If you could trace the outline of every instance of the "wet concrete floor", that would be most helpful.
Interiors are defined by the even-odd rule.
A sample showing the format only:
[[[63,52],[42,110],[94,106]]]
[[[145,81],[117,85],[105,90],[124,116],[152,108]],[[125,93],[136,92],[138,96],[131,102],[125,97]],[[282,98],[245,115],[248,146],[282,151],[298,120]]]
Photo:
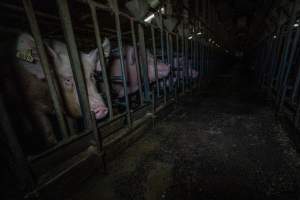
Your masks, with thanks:
[[[175,111],[162,121],[158,123],[156,129],[147,131],[143,137],[108,165],[108,174],[104,175],[100,173],[89,178],[74,195],[71,199],[78,200],[138,200],[173,199],[177,200],[196,199],[299,199],[300,187],[300,157],[286,131],[275,117],[269,101],[265,100],[250,83],[249,72],[237,69],[215,79],[209,88],[196,92],[182,100]]]

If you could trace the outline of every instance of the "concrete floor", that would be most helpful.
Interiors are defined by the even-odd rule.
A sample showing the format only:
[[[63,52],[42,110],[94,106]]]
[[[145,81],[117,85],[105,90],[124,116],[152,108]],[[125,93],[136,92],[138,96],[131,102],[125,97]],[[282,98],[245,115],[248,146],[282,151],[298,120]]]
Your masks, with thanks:
[[[179,200],[190,199],[299,199],[300,187],[300,157],[287,133],[276,119],[268,101],[263,99],[256,91],[254,86],[250,85],[251,79],[246,76],[250,71],[241,70],[236,67],[233,71],[217,78],[207,90],[196,92],[193,96],[189,96],[180,102],[177,109],[157,125],[156,129],[148,131],[143,138],[138,141],[112,162],[108,164],[108,175],[99,173],[88,179],[74,194],[70,199],[79,200],[112,200],[119,199],[123,200],[140,199],[150,200],[161,199]]]

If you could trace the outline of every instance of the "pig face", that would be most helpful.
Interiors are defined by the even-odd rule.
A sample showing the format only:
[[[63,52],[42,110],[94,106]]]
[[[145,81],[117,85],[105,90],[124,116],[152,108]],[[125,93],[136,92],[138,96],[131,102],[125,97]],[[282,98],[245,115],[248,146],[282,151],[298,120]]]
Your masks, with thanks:
[[[49,51],[53,58],[53,60],[56,70],[64,98],[66,102],[66,106],[69,112],[72,116],[77,118],[81,116],[77,90],[76,89],[74,78],[72,72],[71,65],[66,46],[62,43],[57,41],[52,41],[52,47],[48,47]],[[104,102],[102,96],[98,92],[95,85],[94,72],[96,69],[96,64],[98,52],[94,50],[87,54],[81,53],[81,57],[87,90],[89,103],[91,111],[95,113],[96,119],[100,119],[106,116],[108,112],[108,110]]]

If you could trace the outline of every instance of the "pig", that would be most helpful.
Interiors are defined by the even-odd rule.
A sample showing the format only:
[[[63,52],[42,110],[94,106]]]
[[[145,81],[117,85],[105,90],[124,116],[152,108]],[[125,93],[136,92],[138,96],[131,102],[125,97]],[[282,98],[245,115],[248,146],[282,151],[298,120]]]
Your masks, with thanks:
[[[177,65],[180,70],[181,68],[179,75],[182,79],[183,75],[183,67],[185,66],[184,61],[184,60],[182,57],[178,59],[176,57],[174,60],[174,64],[175,74],[177,74]],[[188,73],[189,73],[192,78],[192,79],[196,79],[198,77],[199,73],[195,69],[187,68],[184,70],[189,70],[185,72]],[[192,63],[192,61],[190,60],[188,60],[188,64]]]
[[[161,60],[157,59],[157,65],[158,79],[161,79],[167,77],[170,73],[170,65],[168,64],[162,63]],[[148,68],[148,76],[150,83],[154,82],[156,80],[155,77],[154,56],[153,58],[153,55],[151,53],[147,52]]]
[[[54,110],[48,87],[35,44],[35,42],[31,35],[26,33],[21,33],[18,38],[16,45],[16,52],[17,58],[15,63],[17,75],[26,104],[29,108],[32,119],[32,126],[34,130],[39,133],[42,133],[46,146],[51,146],[57,143],[57,139],[54,132],[49,116],[51,116]],[[79,102],[77,93],[66,46],[64,43],[54,40],[46,44],[51,62],[51,66],[58,81],[59,91],[63,98],[63,102],[66,108],[65,113],[72,118],[78,119],[81,115]],[[94,112],[97,119],[100,119],[106,116],[108,111],[101,95],[97,91],[95,86],[93,74],[95,69],[98,55],[97,51],[94,50],[89,53],[82,53],[80,54],[83,66],[90,108]]]
[[[135,60],[135,56],[134,49],[132,46],[125,46],[124,50],[125,60],[124,62],[126,71],[127,83],[128,94],[136,93],[135,92],[139,90],[138,84],[138,80],[137,65]],[[113,58],[108,70],[110,75],[112,79],[115,77],[121,77],[121,68],[120,59],[118,58]],[[155,80],[154,58],[153,57],[148,51],[147,53],[148,71],[148,78],[150,83],[154,82]],[[161,79],[168,76],[170,72],[170,65],[165,64],[158,60],[157,63],[158,75],[158,79]],[[112,84],[112,89],[114,93],[115,93],[117,98],[120,98],[124,96],[124,91],[123,82],[120,80],[114,80]]]
[[[135,62],[135,59],[134,48],[126,45],[125,50],[125,54],[126,58],[124,63],[126,67],[127,87],[129,95],[130,94],[135,93],[138,89],[138,79],[137,66]],[[111,64],[109,67],[109,73],[112,78],[115,77],[121,77],[122,73],[121,72],[121,65],[119,57],[118,59],[113,59]],[[121,80],[117,80],[112,82],[112,89],[118,98],[120,98],[124,96],[124,90],[123,83]]]

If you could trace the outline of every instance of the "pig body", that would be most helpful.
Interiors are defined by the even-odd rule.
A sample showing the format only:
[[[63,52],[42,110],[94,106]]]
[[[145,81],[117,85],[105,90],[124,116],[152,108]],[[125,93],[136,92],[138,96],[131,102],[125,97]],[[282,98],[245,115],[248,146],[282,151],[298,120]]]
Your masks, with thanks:
[[[125,61],[124,61],[126,72],[127,80],[127,84],[128,94],[131,94],[137,92],[139,88],[138,83],[137,62],[136,64],[135,57],[134,48],[131,46],[126,46],[124,49]],[[109,67],[109,72],[112,79],[118,78],[122,78],[120,59],[115,57],[112,61],[111,65]],[[150,83],[154,82],[155,80],[155,74],[154,61],[153,56],[149,53],[147,53],[148,71],[148,78]],[[158,79],[161,79],[168,76],[170,72],[170,65],[167,65],[163,63],[158,60],[157,63],[158,75]],[[123,85],[122,80],[115,80],[113,81],[112,82],[112,88],[118,98],[120,98],[124,96],[124,89]]]
[[[184,61],[185,62],[183,58],[178,58],[180,59],[175,58],[174,61],[174,67],[176,71],[178,66],[179,71],[180,70],[179,74],[180,78],[182,78],[184,74],[184,70],[183,70],[185,65]],[[186,75],[190,74],[188,75],[190,76],[194,79],[196,79],[198,77],[199,73],[195,69],[186,67],[185,69],[187,74]],[[191,60],[187,60],[189,66],[192,62]],[[177,72],[174,73],[177,74]]]
[[[31,127],[34,132],[41,133],[46,145],[50,146],[57,143],[57,139],[53,129],[52,123],[50,119],[54,114],[54,110],[46,80],[42,68],[34,41],[31,35],[24,33],[17,38],[16,47],[14,52],[17,57],[16,61],[15,61],[13,73],[19,83],[19,91],[23,99],[23,106],[26,106],[27,112],[31,119]],[[73,118],[79,118],[81,115],[77,92],[66,47],[63,43],[57,41],[53,41],[46,46],[52,59],[50,59],[53,66],[51,66],[58,81],[59,92],[63,98],[63,102],[66,108],[65,113]],[[93,51],[88,54],[81,54],[88,94],[91,111],[95,112],[96,118],[99,119],[103,118],[107,113],[107,109],[101,95],[96,90],[95,84],[92,75],[96,67],[97,55],[97,51]],[[24,52],[32,52],[28,54],[24,56]]]

